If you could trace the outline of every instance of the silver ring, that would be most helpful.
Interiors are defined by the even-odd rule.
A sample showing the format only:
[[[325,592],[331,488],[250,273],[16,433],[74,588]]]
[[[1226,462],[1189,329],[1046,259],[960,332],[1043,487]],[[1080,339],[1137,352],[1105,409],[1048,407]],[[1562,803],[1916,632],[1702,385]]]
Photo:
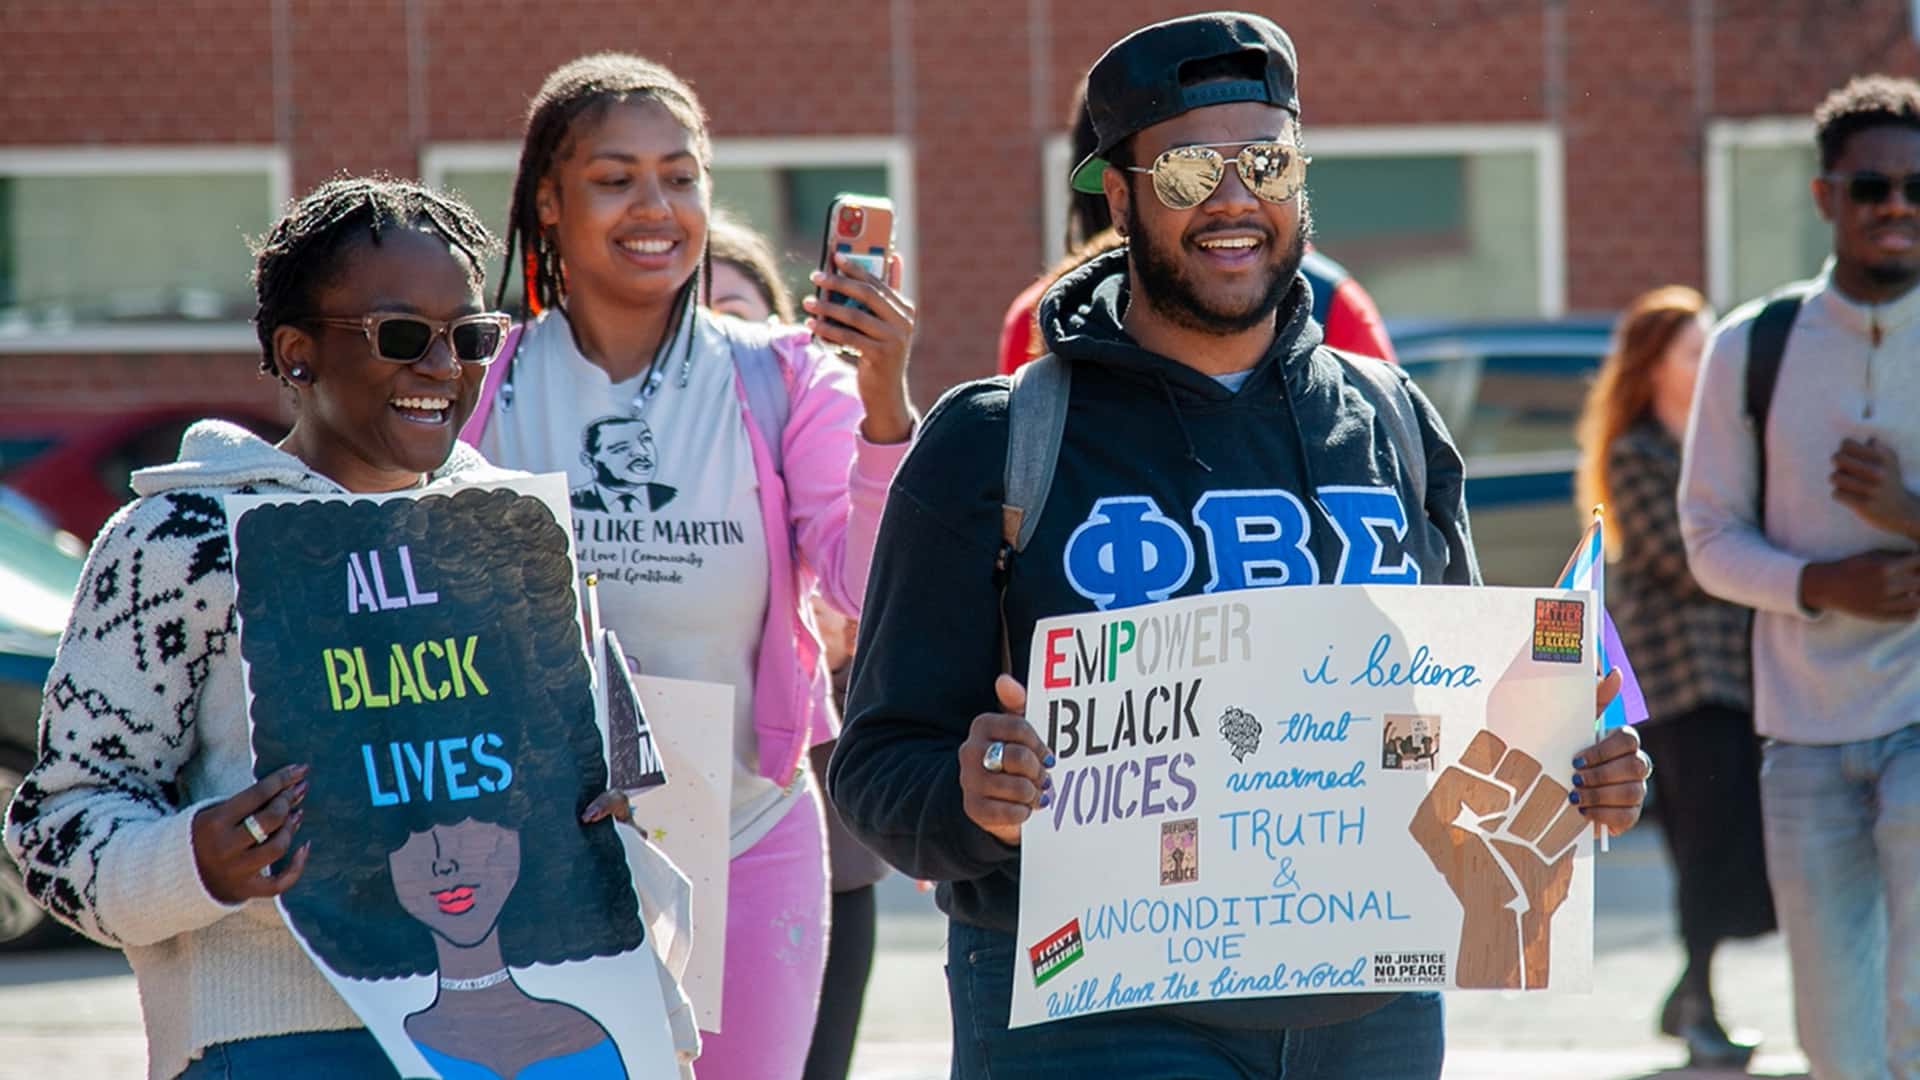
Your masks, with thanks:
[[[1002,741],[997,740],[990,743],[985,752],[983,760],[983,767],[987,772],[1000,773],[1004,768],[1004,756],[1007,745]]]
[[[239,822],[251,837],[256,845],[266,844],[270,836],[253,814],[248,814]]]

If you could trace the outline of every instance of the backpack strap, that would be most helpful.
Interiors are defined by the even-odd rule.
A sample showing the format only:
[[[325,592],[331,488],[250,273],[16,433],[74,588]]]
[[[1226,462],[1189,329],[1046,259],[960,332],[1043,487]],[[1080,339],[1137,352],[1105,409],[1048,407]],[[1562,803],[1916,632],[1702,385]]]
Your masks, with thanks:
[[[1756,470],[1755,521],[1764,530],[1767,468],[1766,426],[1788,339],[1800,308],[1814,286],[1809,282],[1799,282],[1782,289],[1772,295],[1754,318],[1749,329],[1744,397],[1745,412],[1754,435]]]
[[[475,407],[458,434],[458,439],[477,449],[491,417],[493,406],[514,360],[525,329],[525,324],[515,324],[508,332],[502,343],[500,357],[485,370],[483,381]]]
[[[1427,455],[1411,397],[1394,367],[1379,359],[1330,348],[1352,377],[1351,382],[1358,388],[1386,423],[1396,451],[1412,482],[1413,490],[1420,500],[1420,512],[1424,513],[1427,482]]]
[[[726,339],[748,408],[763,436],[776,472],[783,471],[783,434],[791,412],[791,396],[782,362],[773,344],[775,326],[770,323],[750,323],[735,319],[717,318],[712,321]]]
[[[1008,408],[1008,448],[1005,466],[1002,514],[1002,539],[1009,553],[1021,553],[1030,541],[1049,494],[1065,424],[1071,381],[1070,367],[1049,352],[1022,366],[1012,377]]]
[[[1012,377],[1008,402],[1008,428],[1002,511],[1002,543],[995,562],[993,580],[1000,596],[1002,670],[1018,675],[1013,671],[1005,603],[1011,560],[1029,544],[1048,498],[1063,436],[1071,387],[1071,372],[1067,363],[1049,352],[1018,368]]]

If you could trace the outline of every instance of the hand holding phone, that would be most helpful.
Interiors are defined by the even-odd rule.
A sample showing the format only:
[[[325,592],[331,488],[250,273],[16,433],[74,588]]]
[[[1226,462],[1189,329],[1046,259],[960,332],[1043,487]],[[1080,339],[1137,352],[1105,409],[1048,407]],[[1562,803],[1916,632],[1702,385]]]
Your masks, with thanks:
[[[907,397],[905,371],[915,325],[915,304],[900,292],[900,259],[892,250],[893,207],[885,198],[842,194],[829,207],[819,270],[810,277],[817,291],[803,300],[807,327],[818,341],[856,363],[858,390],[867,414],[861,428],[868,440],[879,443],[903,442],[912,431],[912,412]]]
[[[889,280],[892,245],[893,205],[887,198],[842,193],[829,206],[823,240],[820,269],[825,272],[839,271],[844,262],[851,262],[872,279],[884,282]],[[845,305],[870,314],[874,309],[858,299],[823,285],[815,292],[829,305]]]

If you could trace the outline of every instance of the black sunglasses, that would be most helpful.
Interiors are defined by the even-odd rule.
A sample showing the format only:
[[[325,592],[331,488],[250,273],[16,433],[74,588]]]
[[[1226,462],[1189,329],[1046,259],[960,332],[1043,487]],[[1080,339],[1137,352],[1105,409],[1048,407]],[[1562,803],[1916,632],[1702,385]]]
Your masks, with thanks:
[[[490,312],[465,316],[444,322],[402,313],[371,313],[361,317],[312,316],[296,321],[363,331],[378,358],[396,363],[414,364],[426,356],[436,338],[445,333],[455,359],[464,364],[483,366],[496,359],[511,324],[511,317],[503,313]]]
[[[1875,171],[1859,171],[1849,174],[1827,174],[1822,178],[1835,185],[1843,185],[1850,202],[1863,205],[1880,205],[1889,201],[1897,182],[1905,200],[1909,205],[1920,207],[1920,173],[1910,173],[1897,178]]]

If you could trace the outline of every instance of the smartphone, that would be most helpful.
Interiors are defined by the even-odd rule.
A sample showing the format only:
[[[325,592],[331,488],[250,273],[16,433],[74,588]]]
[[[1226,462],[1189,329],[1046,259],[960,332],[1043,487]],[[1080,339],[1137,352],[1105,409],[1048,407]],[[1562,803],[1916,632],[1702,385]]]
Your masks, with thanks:
[[[881,196],[841,193],[835,197],[828,209],[821,254],[821,270],[830,272],[834,271],[833,254],[845,255],[875,278],[883,282],[887,280],[887,261],[891,252],[894,209],[890,200]],[[869,310],[865,305],[836,291],[827,291],[822,299],[828,304],[846,303],[863,311]]]

